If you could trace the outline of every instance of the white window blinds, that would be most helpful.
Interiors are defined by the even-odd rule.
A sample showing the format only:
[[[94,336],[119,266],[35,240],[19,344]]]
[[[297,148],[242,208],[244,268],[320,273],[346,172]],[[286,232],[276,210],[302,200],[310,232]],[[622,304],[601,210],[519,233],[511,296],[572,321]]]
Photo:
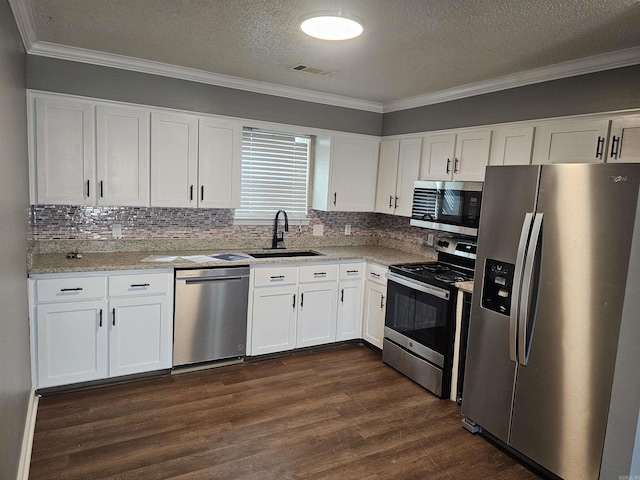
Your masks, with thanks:
[[[307,196],[310,142],[310,137],[286,133],[247,128],[243,128],[242,157],[241,208],[236,210],[235,217],[239,219],[273,219],[277,210],[284,209],[290,218],[305,218],[307,214]]]

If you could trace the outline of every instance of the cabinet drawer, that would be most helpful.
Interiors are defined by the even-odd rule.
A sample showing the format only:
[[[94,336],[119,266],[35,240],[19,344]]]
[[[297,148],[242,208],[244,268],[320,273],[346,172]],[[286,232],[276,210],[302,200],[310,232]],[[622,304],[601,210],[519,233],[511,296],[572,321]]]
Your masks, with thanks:
[[[362,278],[363,274],[363,263],[349,263],[347,264],[341,264],[339,267],[339,276],[340,280],[345,280],[358,279]]]
[[[36,281],[36,299],[37,303],[80,301],[104,298],[106,295],[106,277],[66,277],[64,278],[44,279]]]
[[[254,271],[254,287],[273,286],[289,285],[296,284],[298,280],[298,266],[292,266],[290,267],[264,268],[256,268]]]
[[[306,265],[300,267],[299,280],[300,283],[331,281],[336,281],[338,277],[338,264],[318,264],[316,265]]]
[[[170,291],[171,283],[173,279],[170,275],[162,273],[152,274],[119,275],[110,276],[108,281],[109,289],[109,296],[125,296],[155,294],[164,294]]]
[[[387,281],[385,276],[388,269],[380,265],[372,264],[367,264],[366,269],[366,279],[386,286]]]

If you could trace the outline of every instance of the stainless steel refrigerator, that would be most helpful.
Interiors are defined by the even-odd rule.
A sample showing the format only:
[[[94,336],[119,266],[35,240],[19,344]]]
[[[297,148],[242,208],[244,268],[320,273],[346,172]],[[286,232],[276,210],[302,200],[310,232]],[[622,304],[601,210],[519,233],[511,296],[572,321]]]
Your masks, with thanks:
[[[483,194],[462,406],[463,424],[470,430],[478,429],[538,466],[566,480],[615,479],[640,474],[640,428],[638,424],[640,399],[640,214],[639,202],[640,164],[573,164],[563,165],[487,167]]]

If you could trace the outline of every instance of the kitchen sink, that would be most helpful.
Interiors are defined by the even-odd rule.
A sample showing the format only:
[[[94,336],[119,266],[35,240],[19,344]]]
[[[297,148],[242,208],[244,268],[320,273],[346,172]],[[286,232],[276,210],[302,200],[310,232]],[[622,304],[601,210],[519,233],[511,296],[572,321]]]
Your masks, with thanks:
[[[275,250],[252,253],[245,253],[254,258],[278,258],[301,257],[320,256],[324,256],[324,254],[318,252],[312,251],[297,251],[281,250],[275,249]]]

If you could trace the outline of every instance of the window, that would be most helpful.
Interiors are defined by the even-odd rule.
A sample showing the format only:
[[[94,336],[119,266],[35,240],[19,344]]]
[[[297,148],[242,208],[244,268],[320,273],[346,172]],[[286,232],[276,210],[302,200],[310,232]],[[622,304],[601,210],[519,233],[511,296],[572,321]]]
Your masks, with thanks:
[[[241,208],[236,210],[235,218],[239,220],[272,220],[278,209],[285,209],[290,219],[305,219],[307,214],[308,178],[310,151],[310,137],[287,133],[248,128],[243,128],[242,153]]]

